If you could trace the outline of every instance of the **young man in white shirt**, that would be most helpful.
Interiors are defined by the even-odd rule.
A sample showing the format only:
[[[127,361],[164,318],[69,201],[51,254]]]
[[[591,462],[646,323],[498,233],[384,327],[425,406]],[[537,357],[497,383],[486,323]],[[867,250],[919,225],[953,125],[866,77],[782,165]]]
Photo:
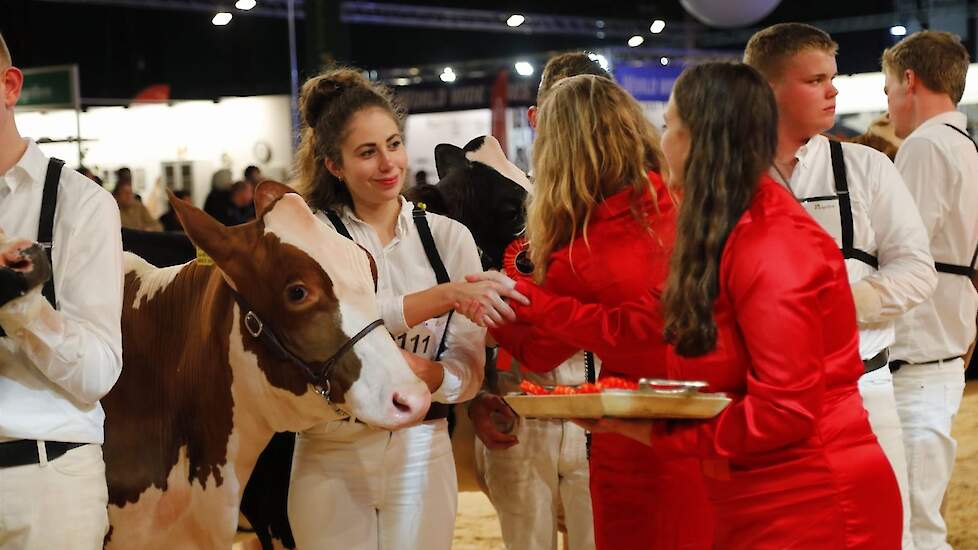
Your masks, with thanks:
[[[0,229],[9,237],[40,242],[49,249],[54,284],[13,298],[0,307],[0,427],[0,548],[51,549],[55,548],[100,549],[108,527],[105,468],[101,453],[104,414],[98,400],[111,389],[121,371],[121,315],[123,274],[119,211],[111,195],[92,181],[44,155],[33,141],[22,139],[15,124],[13,109],[20,95],[24,76],[11,62],[10,54],[0,35]]]
[[[897,339],[892,349],[895,369],[894,383],[908,461],[911,503],[911,529],[917,550],[950,549],[940,507],[953,468],[956,445],[951,436],[951,424],[963,397],[965,364],[962,358],[975,340],[978,297],[973,283],[978,241],[978,148],[967,133],[967,118],[955,109],[964,91],[969,55],[957,36],[944,32],[925,31],[913,34],[884,52],[882,60],[889,113],[897,136],[904,139],[895,161],[918,207],[929,236],[929,245],[938,270],[938,286],[932,297],[897,321]]]
[[[873,430],[893,467],[903,495],[905,515],[908,507],[906,469],[901,427],[888,362],[888,347],[894,343],[894,320],[928,298],[936,286],[936,276],[927,241],[927,235],[912,198],[892,162],[882,153],[861,145],[833,142],[820,134],[833,126],[837,91],[832,82],[837,73],[835,56],[838,46],[827,33],[809,25],[790,23],[774,25],[755,34],[747,44],[744,61],[758,70],[771,84],[779,109],[779,144],[771,176],[785,186],[836,241],[845,256],[860,332],[860,351],[866,371],[858,384]],[[913,549],[905,517],[903,549]]]

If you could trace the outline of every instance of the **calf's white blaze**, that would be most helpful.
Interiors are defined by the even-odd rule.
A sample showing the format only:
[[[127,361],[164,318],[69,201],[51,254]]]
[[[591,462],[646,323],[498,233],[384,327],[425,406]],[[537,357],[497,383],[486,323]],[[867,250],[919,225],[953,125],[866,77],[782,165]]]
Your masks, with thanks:
[[[332,281],[333,289],[339,303],[339,320],[342,331],[349,339],[380,317],[369,260],[364,250],[318,220],[298,194],[285,194],[264,217],[265,232],[305,252],[319,264]],[[353,350],[361,364],[360,376],[346,394],[346,406],[349,413],[372,425],[393,429],[416,422],[424,415],[430,403],[430,395],[425,385],[413,374],[390,335],[382,328],[377,328],[357,343]],[[394,395],[409,407],[399,408],[394,406]]]

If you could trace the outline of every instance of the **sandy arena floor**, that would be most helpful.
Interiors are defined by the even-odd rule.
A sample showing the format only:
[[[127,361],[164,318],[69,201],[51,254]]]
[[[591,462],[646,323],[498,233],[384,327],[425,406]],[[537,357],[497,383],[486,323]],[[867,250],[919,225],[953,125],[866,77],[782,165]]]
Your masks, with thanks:
[[[958,444],[956,466],[946,504],[946,517],[949,528],[949,541],[955,550],[978,550],[978,382],[972,381],[967,387],[960,411],[955,421],[954,431]],[[459,511],[456,523],[454,550],[492,550],[503,549],[499,526],[494,510],[483,493],[461,493],[459,499]]]

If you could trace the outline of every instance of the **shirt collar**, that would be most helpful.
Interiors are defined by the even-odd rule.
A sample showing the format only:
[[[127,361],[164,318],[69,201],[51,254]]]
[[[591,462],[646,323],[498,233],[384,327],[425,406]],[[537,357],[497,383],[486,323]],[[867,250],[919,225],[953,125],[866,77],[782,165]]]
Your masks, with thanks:
[[[412,215],[414,204],[406,200],[404,196],[399,196],[400,206],[400,210],[395,228],[395,236],[399,236],[403,234],[407,231],[413,221]],[[369,225],[357,217],[351,207],[345,205],[341,209],[341,216],[362,225]]]
[[[798,160],[802,168],[808,168],[817,159],[819,155],[823,154],[823,148],[828,142],[828,138],[820,134],[817,134],[812,137],[796,151],[795,156]]]
[[[916,128],[907,138],[908,139],[928,127],[936,125],[949,124],[967,133],[967,118],[965,114],[957,111],[948,111],[934,116],[925,121]]]
[[[36,143],[30,139],[24,139],[27,145],[27,149],[19,161],[4,174],[2,179],[6,181],[7,186],[10,187],[11,191],[16,191],[19,186],[36,182],[43,183],[48,162],[47,158],[40,150]]]

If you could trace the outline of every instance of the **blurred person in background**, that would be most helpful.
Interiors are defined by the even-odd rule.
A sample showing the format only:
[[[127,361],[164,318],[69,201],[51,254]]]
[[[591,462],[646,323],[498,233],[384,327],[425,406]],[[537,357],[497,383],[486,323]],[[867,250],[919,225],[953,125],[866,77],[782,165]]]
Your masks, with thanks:
[[[162,231],[163,227],[160,222],[153,218],[145,206],[133,192],[131,180],[121,179],[111,193],[118,204],[121,219],[122,227],[130,229],[145,231]]]

